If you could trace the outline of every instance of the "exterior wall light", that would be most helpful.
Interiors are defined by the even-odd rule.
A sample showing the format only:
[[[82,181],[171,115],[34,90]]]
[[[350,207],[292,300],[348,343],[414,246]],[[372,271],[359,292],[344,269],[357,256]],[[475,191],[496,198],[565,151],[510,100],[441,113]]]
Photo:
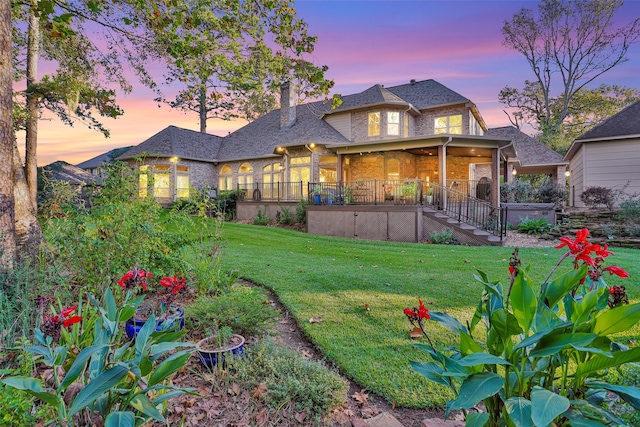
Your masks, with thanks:
[[[570,170],[566,170],[564,174],[566,178],[567,177],[570,177],[571,173]]]
[[[513,176],[516,176],[517,174],[517,170],[514,168],[511,173],[512,173]]]

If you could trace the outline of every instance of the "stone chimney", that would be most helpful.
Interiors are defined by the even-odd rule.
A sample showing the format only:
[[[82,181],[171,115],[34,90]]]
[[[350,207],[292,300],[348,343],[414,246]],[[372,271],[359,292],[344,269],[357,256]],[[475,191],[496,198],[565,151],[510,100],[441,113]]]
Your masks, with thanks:
[[[294,96],[294,91],[291,89],[290,82],[287,81],[281,85],[281,97],[280,102],[281,106],[280,119],[280,127],[282,128],[287,127],[291,125],[295,122],[296,118],[296,108]]]

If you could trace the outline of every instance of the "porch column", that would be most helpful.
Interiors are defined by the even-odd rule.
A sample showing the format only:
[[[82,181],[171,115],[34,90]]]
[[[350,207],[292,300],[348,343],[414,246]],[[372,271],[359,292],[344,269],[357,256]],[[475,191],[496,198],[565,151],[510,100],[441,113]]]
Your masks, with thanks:
[[[496,206],[500,206],[500,168],[499,149],[494,147],[491,151],[491,156],[492,160],[491,165],[491,203]]]
[[[342,170],[343,172],[342,161],[342,155],[339,153],[337,153],[337,169],[336,174],[337,174],[336,178],[338,183],[340,183],[343,181],[343,177]]]
[[[566,173],[567,169],[565,165],[558,165],[556,171],[556,177],[557,185],[562,187],[563,189],[566,185],[567,177]]]
[[[446,163],[446,146],[441,144],[438,148],[439,173],[439,183],[444,189],[442,197],[441,205],[443,210],[447,208],[447,199],[446,184],[447,186],[446,178],[447,174]]]

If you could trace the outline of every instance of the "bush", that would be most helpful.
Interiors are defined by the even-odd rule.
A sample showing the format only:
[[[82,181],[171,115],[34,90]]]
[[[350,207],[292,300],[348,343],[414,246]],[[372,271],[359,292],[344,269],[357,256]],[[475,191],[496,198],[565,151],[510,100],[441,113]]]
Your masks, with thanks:
[[[624,221],[632,221],[630,222],[640,223],[640,200],[628,200],[620,203],[620,210],[618,213],[619,218]]]
[[[187,320],[191,324],[191,328],[206,331],[213,326],[218,329],[227,326],[231,328],[233,332],[247,337],[250,336],[263,335],[271,330],[278,313],[269,304],[265,304],[268,298],[264,290],[258,287],[236,286],[216,296],[205,296],[197,298],[190,306],[185,309],[185,316]]]
[[[246,190],[224,190],[219,192],[217,197],[215,200],[215,205],[216,211],[222,213],[224,217],[224,219],[228,221],[232,220],[236,217],[237,201],[239,198],[241,193]]]
[[[295,218],[297,223],[302,224],[306,224],[306,210],[308,203],[308,201],[304,199],[300,199],[297,204],[296,207],[296,213]]]
[[[269,225],[271,222],[271,220],[267,214],[267,206],[265,205],[263,210],[258,206],[256,206],[257,212],[256,216],[253,217],[253,224],[256,225]]]
[[[265,339],[258,342],[248,350],[242,363],[237,364],[239,379],[247,383],[250,388],[264,384],[267,390],[265,401],[271,409],[276,410],[291,403],[296,411],[306,411],[310,419],[319,424],[334,407],[344,404],[348,387],[347,383],[336,373],[329,370],[318,362],[305,359],[297,352],[269,339]]]
[[[458,240],[453,236],[453,229],[447,229],[441,232],[432,232],[430,235],[430,239],[431,243],[436,244],[459,244]]]
[[[528,234],[541,234],[550,231],[554,228],[553,225],[549,224],[546,219],[546,218],[542,217],[537,219],[522,218],[517,228],[517,232]]]
[[[74,214],[78,211],[84,210],[86,206],[85,201],[81,196],[82,188],[78,185],[73,185],[66,181],[47,181],[43,191],[39,193],[38,210],[38,214],[44,218],[55,218],[68,217]]]
[[[0,385],[0,427],[25,426],[36,425],[37,420],[36,416],[32,413],[34,408],[34,398],[28,395],[26,391],[11,389],[8,386]]]
[[[592,186],[585,189],[581,195],[581,199],[585,204],[588,207],[593,209],[602,206],[606,207],[610,210],[613,210],[614,203],[617,195],[616,191],[610,188],[596,186]]]
[[[279,205],[282,210],[283,211],[278,211],[276,215],[276,221],[278,224],[285,225],[292,225],[295,223],[295,219],[293,214],[290,209],[279,204]]]

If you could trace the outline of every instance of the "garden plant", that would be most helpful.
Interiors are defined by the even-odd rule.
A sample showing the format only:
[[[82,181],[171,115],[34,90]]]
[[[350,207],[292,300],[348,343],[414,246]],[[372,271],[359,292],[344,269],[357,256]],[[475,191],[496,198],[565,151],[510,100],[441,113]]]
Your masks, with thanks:
[[[640,303],[629,304],[624,286],[606,286],[604,275],[629,276],[626,271],[616,266],[605,266],[606,259],[613,254],[606,246],[588,243],[588,229],[581,229],[575,239],[563,237],[557,248],[569,249],[539,286],[522,265],[516,248],[509,262],[510,282],[505,286],[498,281],[490,281],[484,272],[478,271],[476,278],[483,285],[484,290],[471,321],[465,324],[446,313],[429,311],[420,299],[418,307],[404,309],[408,319],[426,338],[428,344],[416,344],[430,355],[432,362],[410,362],[413,369],[429,380],[452,389],[455,398],[447,402],[446,411],[461,410],[465,413],[468,426],[592,426],[625,424],[615,413],[601,405],[608,393],[616,395],[636,409],[640,409],[640,388],[608,383],[601,374],[628,363],[640,361],[640,347],[629,348],[615,341],[615,335],[628,331],[640,321]],[[457,345],[443,349],[436,347],[425,329],[427,320],[434,320],[458,336]],[[565,260],[570,260],[572,269],[559,275],[555,272]],[[485,403],[482,411],[475,410],[480,402]]]

